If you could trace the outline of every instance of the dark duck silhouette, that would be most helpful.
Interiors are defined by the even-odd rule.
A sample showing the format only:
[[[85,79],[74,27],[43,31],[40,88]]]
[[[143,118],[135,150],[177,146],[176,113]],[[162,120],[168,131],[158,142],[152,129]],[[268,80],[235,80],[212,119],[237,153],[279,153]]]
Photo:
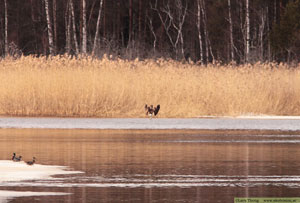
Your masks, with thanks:
[[[35,161],[35,157],[34,156],[32,161],[27,161],[26,164],[29,165],[34,165]]]
[[[155,117],[158,113],[160,109],[160,105],[158,103],[157,107],[153,107],[153,105],[148,106],[147,104],[145,105],[146,115],[150,116],[151,119],[154,114]]]
[[[12,160],[16,162],[17,162],[21,161],[22,157],[22,156],[17,157],[15,152],[14,154],[13,152],[13,155]]]
[[[13,160],[14,160],[16,156],[16,153],[13,153],[12,161]]]

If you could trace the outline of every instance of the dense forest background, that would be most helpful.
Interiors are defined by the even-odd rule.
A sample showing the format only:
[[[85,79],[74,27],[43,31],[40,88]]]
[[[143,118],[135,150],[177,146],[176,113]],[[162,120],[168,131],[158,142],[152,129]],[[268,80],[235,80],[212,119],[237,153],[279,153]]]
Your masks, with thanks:
[[[219,62],[228,63],[233,61],[238,63],[275,61],[282,62],[298,62],[300,57],[300,0],[150,0],[25,0],[0,0],[0,56],[10,55],[15,56],[34,54],[38,55],[77,54],[90,54],[97,57],[101,57],[105,54],[112,57],[119,57],[128,59],[141,58],[153,58],[162,57],[180,60],[189,60],[201,63]]]

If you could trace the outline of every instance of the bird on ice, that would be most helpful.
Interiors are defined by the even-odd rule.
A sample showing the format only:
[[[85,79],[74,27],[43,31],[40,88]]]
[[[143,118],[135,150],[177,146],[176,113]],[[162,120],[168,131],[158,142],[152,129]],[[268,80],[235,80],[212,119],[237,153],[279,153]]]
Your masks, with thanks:
[[[33,165],[35,162],[35,158],[34,156],[32,161],[27,161],[26,164],[29,165]]]
[[[15,152],[14,154],[13,152],[13,155],[12,160],[16,162],[17,162],[21,161],[22,157],[22,156],[17,157]]]

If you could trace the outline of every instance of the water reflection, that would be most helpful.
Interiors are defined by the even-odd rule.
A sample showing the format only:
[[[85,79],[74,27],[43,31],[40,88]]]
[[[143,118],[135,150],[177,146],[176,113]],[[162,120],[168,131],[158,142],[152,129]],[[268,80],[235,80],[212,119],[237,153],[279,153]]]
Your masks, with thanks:
[[[234,197],[255,196],[271,197],[297,196],[300,185],[300,174],[298,160],[300,153],[300,135],[296,132],[231,131],[144,131],[133,130],[122,131],[92,130],[35,130],[1,129],[0,134],[0,160],[10,159],[12,152],[20,154],[27,159],[36,156],[39,164],[68,166],[73,170],[86,172],[82,174],[57,176],[55,180],[43,180],[0,183],[0,190],[59,192],[73,193],[72,195],[44,197],[20,197],[13,200],[15,202],[71,202],[120,202],[124,201],[137,202],[232,202]]]

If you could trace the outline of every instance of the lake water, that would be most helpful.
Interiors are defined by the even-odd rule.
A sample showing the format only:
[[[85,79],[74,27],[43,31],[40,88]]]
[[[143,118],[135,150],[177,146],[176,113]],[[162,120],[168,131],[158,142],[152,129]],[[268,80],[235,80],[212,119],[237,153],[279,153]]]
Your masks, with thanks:
[[[233,202],[233,197],[298,197],[300,190],[300,133],[296,131],[229,130],[82,130],[60,129],[0,129],[0,160],[9,160],[13,152],[23,155],[25,160],[29,160],[35,155],[38,164],[53,166],[67,166],[66,170],[82,172],[32,180],[24,180],[0,181],[0,191],[19,191],[67,193],[60,195],[26,195],[6,196],[0,193],[0,202],[134,202],[226,202]],[[24,176],[29,175],[24,170]]]

